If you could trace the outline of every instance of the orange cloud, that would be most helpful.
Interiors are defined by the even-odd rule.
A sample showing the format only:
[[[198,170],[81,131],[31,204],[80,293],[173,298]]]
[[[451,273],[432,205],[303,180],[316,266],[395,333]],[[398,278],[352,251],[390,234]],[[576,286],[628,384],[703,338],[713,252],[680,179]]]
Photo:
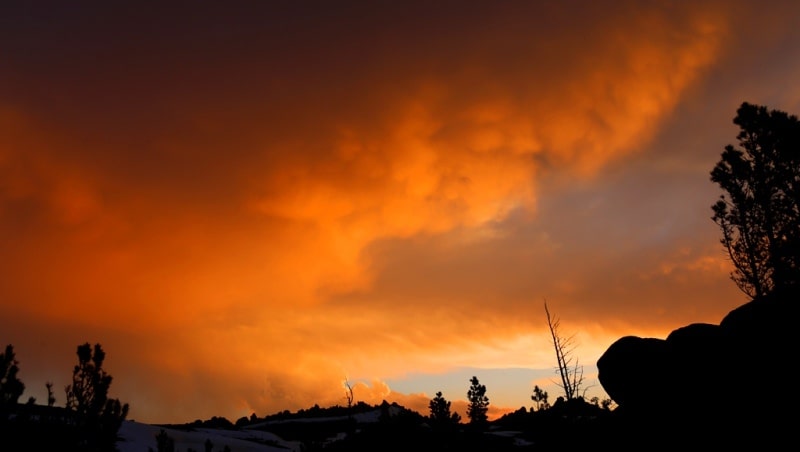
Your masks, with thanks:
[[[709,250],[689,247],[686,255],[653,255],[565,232],[597,216],[573,217],[545,202],[561,193],[547,183],[563,180],[591,186],[608,169],[644,152],[684,97],[715,62],[731,35],[727,15],[688,6],[620,8],[614,15],[592,5],[584,12],[556,5],[504,5],[490,13],[465,7],[457,17],[436,7],[434,13],[453,18],[452,37],[427,15],[419,16],[415,35],[380,21],[333,29],[327,18],[296,19],[310,29],[242,25],[229,33],[233,48],[219,44],[217,35],[180,38],[204,29],[202,11],[175,30],[156,29],[165,39],[141,42],[138,23],[108,35],[110,54],[73,21],[63,25],[83,47],[34,52],[24,46],[16,50],[12,75],[0,76],[16,88],[0,111],[0,249],[3,253],[0,309],[10,341],[21,345],[18,355],[31,380],[56,379],[71,367],[73,345],[97,338],[109,353],[117,395],[132,402],[132,416],[150,422],[180,422],[214,415],[241,416],[343,401],[342,377],[376,380],[355,390],[373,404],[385,399],[427,411],[426,394],[399,394],[380,382],[413,368],[441,371],[464,365],[508,366],[551,365],[540,302],[542,293],[553,299],[571,330],[581,330],[588,356],[595,356],[622,328],[635,324],[657,333],[686,318],[686,311],[670,312],[670,294],[659,292],[677,280],[683,291],[699,290],[708,280],[715,291],[727,277]],[[61,76],[51,79],[18,54],[39,54]],[[652,321],[649,304],[618,319],[613,315],[635,305],[637,297],[652,297],[660,317]],[[716,306],[697,308],[709,320],[720,311]]]

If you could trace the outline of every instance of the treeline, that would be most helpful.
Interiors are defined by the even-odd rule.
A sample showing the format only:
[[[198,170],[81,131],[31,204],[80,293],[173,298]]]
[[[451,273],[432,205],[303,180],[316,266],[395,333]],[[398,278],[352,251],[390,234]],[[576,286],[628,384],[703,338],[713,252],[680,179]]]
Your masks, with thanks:
[[[37,404],[35,398],[31,397],[24,403],[18,402],[25,389],[25,385],[19,378],[19,362],[16,358],[13,345],[9,344],[0,355],[0,436],[3,442],[3,451],[55,450],[69,452],[115,452],[118,432],[129,411],[129,405],[109,396],[109,391],[113,378],[103,368],[105,353],[100,344],[91,345],[86,343],[77,347],[77,362],[72,371],[71,383],[65,387],[65,406],[59,407],[55,406],[56,399],[51,382],[46,383],[48,397],[46,405]]]

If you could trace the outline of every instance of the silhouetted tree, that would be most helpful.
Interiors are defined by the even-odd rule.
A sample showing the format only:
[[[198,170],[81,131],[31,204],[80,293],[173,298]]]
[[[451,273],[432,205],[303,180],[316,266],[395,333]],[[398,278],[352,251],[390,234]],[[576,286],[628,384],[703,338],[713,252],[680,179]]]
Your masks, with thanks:
[[[454,425],[459,423],[461,419],[460,414],[450,411],[451,403],[444,398],[441,391],[436,393],[435,397],[429,402],[430,415],[429,418],[433,426],[440,427],[445,427]]]
[[[548,393],[535,385],[531,398],[535,403],[535,407],[536,411],[547,410],[550,406],[548,400]]]
[[[13,346],[10,344],[6,346],[4,353],[0,353],[0,412],[8,408],[17,404],[20,396],[24,393],[25,386],[17,375],[19,371],[18,362],[15,357]]]
[[[485,385],[481,385],[477,377],[473,376],[470,381],[471,385],[467,393],[468,405],[467,414],[470,424],[474,426],[481,426],[486,424],[488,418],[487,415],[489,399],[486,395],[486,389]]]
[[[566,337],[559,332],[560,322],[558,318],[551,316],[546,300],[544,306],[552,342],[557,360],[557,370],[560,377],[560,383],[556,383],[563,389],[567,401],[582,395],[579,392],[583,383],[583,367],[579,365],[578,359],[573,356],[575,346],[574,343],[574,335]]]
[[[712,218],[722,231],[721,239],[735,268],[731,277],[740,290],[752,298],[765,295],[775,290],[797,285],[800,242],[800,124],[796,116],[744,102],[739,108],[733,122],[741,128],[737,138],[741,149],[727,144],[719,162],[711,172],[711,180],[719,185],[725,192],[712,207],[714,214]]]
[[[105,354],[100,344],[96,344],[93,349],[89,343],[77,346],[78,363],[73,370],[72,384],[66,386],[66,409],[75,412],[82,443],[86,444],[87,450],[114,450],[117,433],[128,413],[129,404],[123,404],[117,399],[109,399],[108,392],[113,378],[102,368],[105,358]]]
[[[205,452],[212,452],[213,447],[213,443],[210,439],[210,438],[206,440],[204,444],[204,448]]]

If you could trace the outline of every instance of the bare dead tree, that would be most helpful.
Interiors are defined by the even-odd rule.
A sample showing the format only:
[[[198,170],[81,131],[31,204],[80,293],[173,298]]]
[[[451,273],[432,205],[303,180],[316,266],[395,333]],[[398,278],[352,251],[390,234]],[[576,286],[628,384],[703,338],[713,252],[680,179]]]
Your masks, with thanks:
[[[347,406],[348,408],[352,407],[352,406],[354,402],[354,395],[352,386],[347,378],[345,378],[344,384],[346,391]]]
[[[574,339],[574,335],[568,336],[563,336],[559,330],[560,324],[560,320],[556,317],[552,316],[545,300],[544,305],[549,329],[557,361],[557,369],[561,382],[556,384],[563,389],[566,399],[570,400],[579,396],[579,392],[584,381],[582,366],[574,355],[575,346]]]

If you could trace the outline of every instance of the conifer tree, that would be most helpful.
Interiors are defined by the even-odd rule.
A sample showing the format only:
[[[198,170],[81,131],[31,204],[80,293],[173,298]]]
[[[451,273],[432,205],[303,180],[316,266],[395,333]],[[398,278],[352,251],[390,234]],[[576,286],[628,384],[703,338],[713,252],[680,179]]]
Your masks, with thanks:
[[[76,414],[76,419],[79,432],[80,441],[88,446],[90,450],[114,450],[117,433],[128,413],[129,407],[127,403],[123,404],[117,399],[108,398],[109,389],[113,378],[103,368],[105,354],[100,344],[96,344],[93,349],[89,342],[77,347],[78,363],[73,370],[72,384],[66,386],[66,408]]]
[[[486,395],[486,389],[485,385],[481,385],[477,377],[473,376],[470,381],[471,385],[468,391],[467,396],[469,404],[468,405],[467,414],[470,424],[474,426],[482,426],[487,423],[488,418],[487,414],[489,403],[489,399]]]
[[[535,385],[531,398],[535,403],[536,411],[540,411],[548,409],[550,406],[548,400],[548,393],[540,388],[538,385]]]
[[[25,386],[17,375],[19,371],[18,362],[15,357],[14,346],[10,344],[6,346],[4,353],[0,353],[0,410],[6,409],[17,404],[19,398],[24,391]]]
[[[441,391],[436,393],[436,396],[429,402],[430,415],[429,417],[433,425],[438,426],[445,426],[457,424],[460,422],[461,418],[459,414],[450,411],[451,406],[451,402],[445,399]]]
[[[800,123],[796,116],[744,102],[739,108],[733,122],[741,128],[737,137],[740,147],[727,145],[719,161],[711,172],[711,179],[725,192],[712,207],[714,214],[712,218],[722,231],[721,240],[735,268],[730,276],[740,289],[751,298],[764,296],[774,291],[797,288],[800,272],[800,212]]]

